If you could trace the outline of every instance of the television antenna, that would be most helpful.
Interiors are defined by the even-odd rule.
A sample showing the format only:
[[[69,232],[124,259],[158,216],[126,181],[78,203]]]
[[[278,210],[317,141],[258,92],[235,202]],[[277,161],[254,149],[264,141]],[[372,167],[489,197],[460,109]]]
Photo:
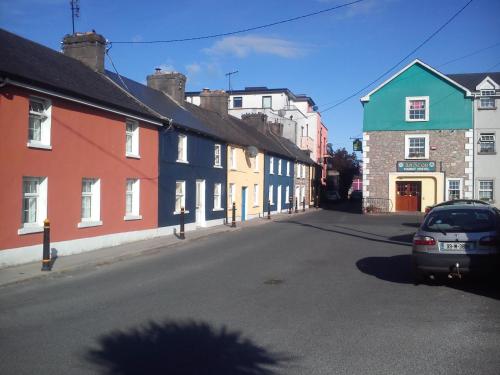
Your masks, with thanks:
[[[228,77],[228,92],[230,93],[232,89],[231,84],[231,76],[238,73],[238,70],[234,70],[236,71],[229,72],[224,75]]]
[[[70,4],[72,15],[72,29],[74,35],[75,33],[75,18],[79,18],[80,14],[79,0],[70,0]]]

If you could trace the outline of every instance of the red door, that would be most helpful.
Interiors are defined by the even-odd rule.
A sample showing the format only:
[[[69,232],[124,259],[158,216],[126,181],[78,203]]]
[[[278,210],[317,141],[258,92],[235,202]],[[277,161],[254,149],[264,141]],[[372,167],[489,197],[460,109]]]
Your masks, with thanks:
[[[415,181],[406,181],[404,182],[396,182],[396,211],[421,211],[421,182]]]

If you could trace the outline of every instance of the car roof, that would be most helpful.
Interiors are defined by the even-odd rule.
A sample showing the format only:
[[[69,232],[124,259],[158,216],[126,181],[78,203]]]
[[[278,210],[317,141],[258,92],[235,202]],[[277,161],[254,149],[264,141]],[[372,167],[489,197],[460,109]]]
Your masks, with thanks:
[[[495,212],[494,208],[492,206],[488,205],[482,205],[460,204],[455,204],[453,205],[447,205],[437,206],[431,211],[432,213],[441,211],[456,210],[458,209],[463,210],[482,210],[486,211]]]

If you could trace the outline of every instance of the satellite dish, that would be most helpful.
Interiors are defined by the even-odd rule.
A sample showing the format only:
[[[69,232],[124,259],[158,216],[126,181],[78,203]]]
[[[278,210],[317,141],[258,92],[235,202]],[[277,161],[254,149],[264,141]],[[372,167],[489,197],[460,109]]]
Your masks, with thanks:
[[[250,158],[251,157],[256,157],[258,154],[258,149],[254,146],[248,146],[246,150]]]

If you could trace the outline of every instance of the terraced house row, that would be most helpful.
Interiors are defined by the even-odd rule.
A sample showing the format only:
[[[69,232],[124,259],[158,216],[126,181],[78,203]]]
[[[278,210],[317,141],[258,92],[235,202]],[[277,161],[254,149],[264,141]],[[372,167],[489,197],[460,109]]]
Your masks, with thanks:
[[[392,211],[424,211],[426,207],[450,199],[480,199],[500,207],[500,156],[497,152],[496,139],[500,131],[500,112],[497,107],[497,101],[500,95],[500,73],[494,72],[455,74],[444,74],[419,60],[415,60],[381,85],[361,99],[364,108],[363,141],[363,192],[366,210],[381,209]]]
[[[40,259],[44,219],[50,219],[52,246],[61,256],[137,240],[172,234],[179,225],[181,209],[185,210],[186,230],[222,224],[232,217],[233,203],[237,220],[245,220],[287,210],[293,204],[313,204],[322,173],[321,167],[311,159],[311,154],[283,136],[283,129],[278,122],[270,122],[266,113],[254,112],[235,117],[228,113],[228,95],[223,91],[202,90],[198,106],[185,100],[186,77],[180,73],[157,70],[147,77],[146,85],[104,69],[105,39],[97,33],[81,33],[65,36],[60,53],[0,29],[0,148],[2,209],[0,215],[0,266],[6,266]]]

